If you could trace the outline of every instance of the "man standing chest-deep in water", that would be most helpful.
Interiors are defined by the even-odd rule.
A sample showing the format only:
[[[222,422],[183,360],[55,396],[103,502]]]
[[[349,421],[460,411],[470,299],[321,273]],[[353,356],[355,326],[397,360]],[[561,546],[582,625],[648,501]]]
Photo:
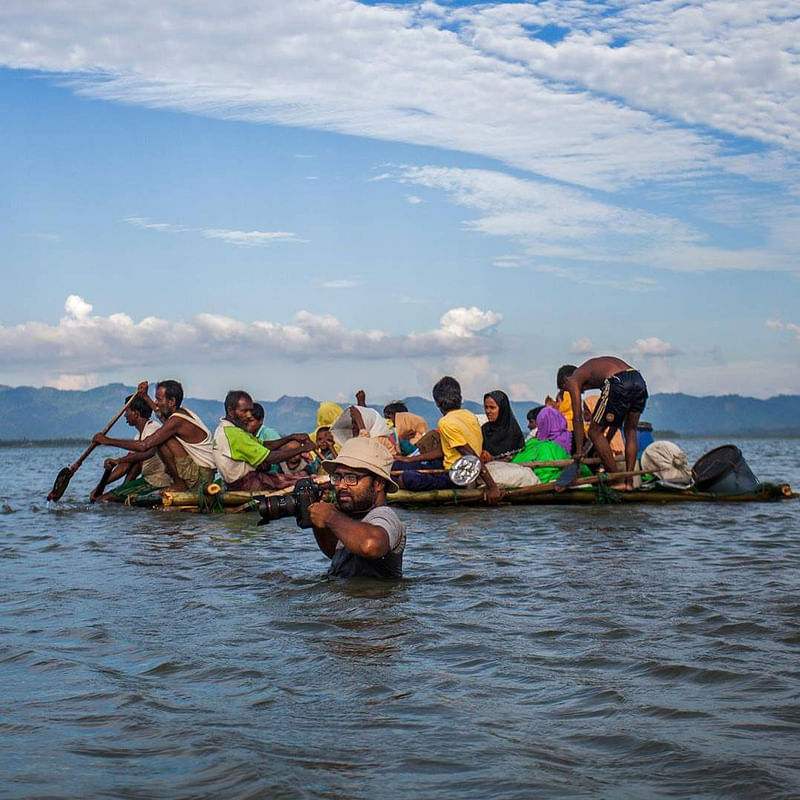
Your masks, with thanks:
[[[398,487],[391,477],[392,457],[386,447],[377,440],[365,438],[354,438],[345,442],[339,455],[334,459],[322,463],[323,469],[330,474],[336,498],[335,504],[319,502],[311,505],[309,509],[315,538],[321,551],[332,560],[328,573],[337,577],[365,576],[379,578],[398,578],[402,576],[402,564],[406,538],[406,528],[397,515],[386,503],[386,492],[396,491]]]

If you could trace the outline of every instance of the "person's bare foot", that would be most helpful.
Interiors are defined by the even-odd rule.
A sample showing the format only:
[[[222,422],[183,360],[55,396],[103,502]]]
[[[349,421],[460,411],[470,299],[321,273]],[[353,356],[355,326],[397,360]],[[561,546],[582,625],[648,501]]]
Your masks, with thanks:
[[[165,491],[177,492],[188,491],[189,488],[185,481],[180,479],[173,483],[164,490]]]
[[[618,492],[626,492],[633,491],[633,486],[625,482],[619,482],[615,483],[611,483],[608,488]]]

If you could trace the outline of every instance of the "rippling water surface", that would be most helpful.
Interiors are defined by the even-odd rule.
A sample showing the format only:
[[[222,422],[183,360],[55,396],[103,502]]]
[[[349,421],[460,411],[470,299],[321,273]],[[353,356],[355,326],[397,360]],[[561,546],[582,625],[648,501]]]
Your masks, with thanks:
[[[0,449],[0,795],[11,798],[100,796],[129,798],[350,797],[800,797],[800,502],[579,508],[532,507],[399,511],[410,527],[403,582],[331,581],[311,533],[285,521],[257,528],[255,515],[203,515],[87,506],[81,502],[99,476],[99,458],[86,462],[57,506],[42,501],[59,469],[77,457],[71,448]],[[787,480],[800,489],[800,441],[740,441],[749,465],[762,480]],[[716,443],[682,441],[692,461]]]

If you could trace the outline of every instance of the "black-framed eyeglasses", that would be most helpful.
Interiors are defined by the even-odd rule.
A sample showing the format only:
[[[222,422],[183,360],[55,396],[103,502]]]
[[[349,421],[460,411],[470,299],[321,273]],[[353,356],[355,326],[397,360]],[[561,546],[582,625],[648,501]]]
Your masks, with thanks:
[[[343,482],[346,485],[353,486],[357,485],[360,480],[369,476],[369,473],[334,473],[331,474],[330,479],[332,485],[336,486]]]

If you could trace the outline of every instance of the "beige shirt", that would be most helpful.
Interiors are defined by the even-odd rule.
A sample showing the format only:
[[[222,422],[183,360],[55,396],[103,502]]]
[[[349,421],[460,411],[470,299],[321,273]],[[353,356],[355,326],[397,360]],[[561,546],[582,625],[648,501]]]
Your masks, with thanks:
[[[213,451],[214,441],[210,432],[198,415],[188,409],[183,408],[183,413],[174,411],[174,415],[181,419],[187,420],[199,428],[206,434],[204,439],[200,442],[196,443],[187,442],[176,436],[176,440],[183,446],[188,456],[200,467],[204,467],[216,470],[216,465]]]
[[[162,488],[170,485],[171,480],[159,455],[157,453],[141,463],[141,476],[152,486],[156,488]],[[155,420],[148,419],[142,431],[138,433],[136,440],[140,441],[157,432],[160,426]]]

